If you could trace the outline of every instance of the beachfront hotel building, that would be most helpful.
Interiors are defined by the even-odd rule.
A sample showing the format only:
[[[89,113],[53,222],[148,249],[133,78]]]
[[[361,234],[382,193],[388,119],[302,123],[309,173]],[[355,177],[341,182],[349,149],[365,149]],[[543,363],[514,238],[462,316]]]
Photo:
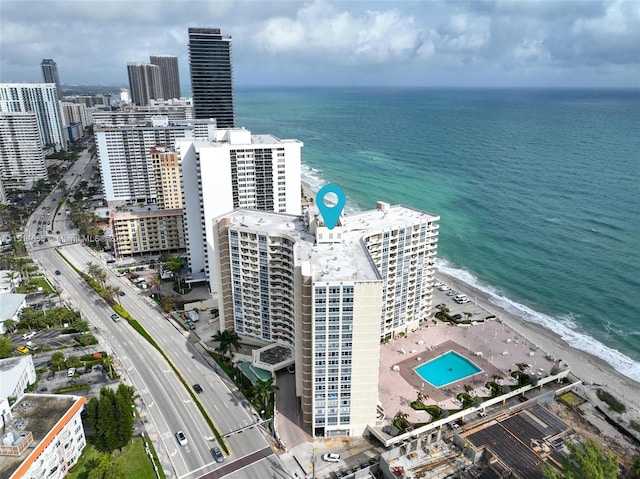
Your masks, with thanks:
[[[132,202],[141,202],[152,203],[156,201],[157,191],[152,164],[152,148],[159,146],[172,146],[177,138],[192,137],[203,134],[205,138],[215,130],[215,121],[191,121],[171,122],[165,117],[158,117],[142,124],[110,127],[96,126],[95,131],[96,141],[105,199],[110,206],[116,206]]]
[[[10,479],[22,479],[61,478],[66,476],[70,468],[76,464],[86,444],[81,415],[86,399],[82,396],[47,394],[26,394],[9,409],[5,409],[7,402],[0,401],[2,407],[3,427],[0,438],[0,477]]]
[[[232,67],[231,37],[227,35],[222,35],[220,29],[212,28],[188,28],[189,40],[189,58],[192,92],[196,119],[203,119],[215,118],[220,128],[233,128],[235,124],[235,115]]]
[[[301,214],[301,156],[302,142],[291,139],[280,139],[268,134],[252,135],[250,131],[243,128],[217,129],[214,135],[202,140],[204,134],[194,130],[194,139],[177,139],[176,150],[180,157],[180,164],[188,264],[194,277],[200,275],[209,282],[210,289],[214,292],[215,282],[212,274],[214,270],[210,264],[213,259],[213,232],[211,226],[211,219],[238,208],[245,208],[289,214]]]
[[[19,112],[31,112],[35,114],[41,141],[44,148],[53,147],[59,150],[66,148],[66,141],[62,131],[62,121],[58,101],[59,100],[55,83],[0,83],[0,112],[14,113]]]
[[[156,117],[166,117],[170,123],[194,119],[193,108],[191,101],[185,99],[176,101],[159,101],[151,100],[149,105],[143,106],[126,106],[117,111],[93,111],[91,121],[97,125],[103,127],[110,127],[139,125],[145,123],[149,123]]]
[[[311,427],[314,436],[361,435],[367,425],[375,422],[378,397],[378,367],[381,341],[395,334],[416,329],[429,315],[437,240],[438,217],[415,209],[379,202],[376,209],[342,218],[336,227],[328,229],[314,206],[300,216],[239,209],[215,219],[213,223],[215,262],[221,329],[234,329],[238,334],[268,343],[278,343],[294,348],[296,361],[296,393],[301,401],[304,422]]]
[[[0,173],[3,183],[8,187],[29,189],[35,181],[48,178],[47,171],[45,164],[45,155],[40,135],[36,114],[32,112],[14,112],[10,113],[0,112]]]

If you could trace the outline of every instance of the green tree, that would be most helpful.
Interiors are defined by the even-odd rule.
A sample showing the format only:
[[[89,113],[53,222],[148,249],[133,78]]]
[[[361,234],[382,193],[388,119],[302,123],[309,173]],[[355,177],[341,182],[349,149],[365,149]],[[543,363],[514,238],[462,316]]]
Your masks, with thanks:
[[[120,300],[120,296],[119,296],[122,290],[119,286],[110,284],[109,284],[105,286],[104,291],[105,294],[109,300],[109,301],[113,303],[113,302],[117,301],[119,305],[121,305]]]
[[[13,333],[16,329],[18,324],[15,320],[11,319],[6,319],[3,324],[8,333]]]
[[[616,479],[618,472],[618,458],[612,452],[601,450],[595,441],[591,439],[587,439],[580,445],[574,442],[570,441],[566,443],[570,453],[568,458],[561,459],[563,471],[560,471],[548,464],[543,468],[543,475],[545,479]]]
[[[52,354],[51,359],[51,365],[59,371],[65,363],[65,357],[63,353],[59,351],[57,351]]]
[[[165,295],[160,298],[160,304],[162,308],[165,312],[168,312],[176,310],[177,306],[176,296],[172,295]]]
[[[172,256],[165,264],[165,268],[172,272],[177,289],[181,292],[181,286],[180,282],[181,276],[181,272],[186,264],[185,260],[179,256]]]
[[[74,368],[80,366],[81,364],[79,357],[75,356],[70,356],[65,360],[65,364],[67,368]]]
[[[7,358],[11,356],[14,348],[14,346],[12,342],[9,338],[0,338],[0,359],[2,359]]]
[[[269,415],[271,414],[274,402],[275,394],[279,387],[274,384],[272,377],[267,380],[258,380],[255,385],[253,390],[254,392],[254,396],[257,400],[261,406]]]
[[[231,330],[225,330],[217,333],[213,336],[213,340],[219,343],[215,350],[226,356],[228,352],[231,358],[232,349],[235,349],[237,351],[240,347],[240,339],[238,335],[235,331]]]
[[[631,479],[640,479],[640,454],[635,456],[629,468],[629,475]]]
[[[95,434],[97,427],[98,409],[99,399],[96,397],[92,397],[87,403],[85,407],[84,416],[87,425]]]
[[[106,271],[99,265],[95,263],[89,262],[88,261],[87,265],[86,273],[89,277],[95,281],[104,289],[106,285],[106,281],[107,275]]]
[[[125,473],[122,467],[117,463],[107,454],[103,454],[95,467],[91,469],[86,479],[126,479]]]
[[[118,429],[116,411],[114,407],[114,402],[108,397],[110,393],[113,394],[113,391],[107,388],[102,388],[98,405],[95,445],[98,450],[102,452],[110,453],[119,447],[118,434]]]

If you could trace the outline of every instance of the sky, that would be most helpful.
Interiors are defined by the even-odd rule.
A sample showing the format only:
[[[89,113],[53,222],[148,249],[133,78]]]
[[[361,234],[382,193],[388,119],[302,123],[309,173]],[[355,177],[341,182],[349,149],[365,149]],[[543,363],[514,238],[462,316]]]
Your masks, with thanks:
[[[188,27],[220,28],[224,35],[231,35],[235,86],[414,86],[455,87],[640,87],[640,0],[434,1],[401,0],[395,1],[261,1],[61,0],[0,0],[0,82],[42,82],[40,62],[44,57],[56,60],[62,84],[115,85],[127,86],[127,62],[148,62],[151,54],[166,54],[179,56],[182,91],[189,91],[188,48]]]

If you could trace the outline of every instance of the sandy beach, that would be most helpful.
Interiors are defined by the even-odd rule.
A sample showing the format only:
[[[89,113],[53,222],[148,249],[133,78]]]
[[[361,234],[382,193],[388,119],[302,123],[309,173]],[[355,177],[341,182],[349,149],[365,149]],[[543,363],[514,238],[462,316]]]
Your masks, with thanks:
[[[437,273],[437,277],[440,281],[465,294],[490,314],[494,314],[515,331],[542,350],[549,354],[562,359],[562,362],[568,364],[572,372],[584,382],[585,390],[591,399],[595,399],[595,391],[598,387],[602,387],[622,401],[627,405],[627,412],[622,416],[626,420],[635,419],[637,422],[640,418],[640,384],[618,372],[606,362],[590,354],[571,347],[552,331],[525,320],[498,307],[490,302],[487,294],[443,273]]]

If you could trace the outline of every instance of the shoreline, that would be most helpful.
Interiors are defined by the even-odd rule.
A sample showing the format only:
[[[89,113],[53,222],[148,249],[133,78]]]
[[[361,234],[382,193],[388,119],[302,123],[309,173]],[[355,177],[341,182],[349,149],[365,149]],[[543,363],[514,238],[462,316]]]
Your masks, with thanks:
[[[583,381],[586,392],[590,393],[591,399],[596,399],[595,392],[599,386],[604,386],[614,395],[629,405],[629,410],[623,415],[629,415],[637,421],[640,416],[640,397],[636,394],[640,387],[640,383],[618,371],[606,361],[590,353],[575,348],[564,341],[557,333],[538,324],[533,323],[490,302],[490,294],[480,290],[449,274],[437,270],[436,277],[460,292],[465,294],[470,298],[475,298],[479,307],[498,317],[509,327],[547,353],[552,355],[568,364],[572,373]],[[301,180],[302,193],[306,198],[315,200],[315,191],[306,181]]]
[[[548,354],[552,355],[566,363],[573,374],[583,381],[583,385],[591,400],[596,399],[595,392],[598,387],[602,387],[627,404],[628,408],[624,415],[629,415],[636,420],[640,414],[640,397],[636,394],[640,387],[640,383],[621,373],[604,360],[590,353],[575,348],[564,341],[557,333],[540,325],[528,321],[490,302],[490,295],[446,273],[437,270],[436,278],[456,290],[467,295],[470,299],[475,300],[477,306],[492,314],[496,315],[506,325]]]

